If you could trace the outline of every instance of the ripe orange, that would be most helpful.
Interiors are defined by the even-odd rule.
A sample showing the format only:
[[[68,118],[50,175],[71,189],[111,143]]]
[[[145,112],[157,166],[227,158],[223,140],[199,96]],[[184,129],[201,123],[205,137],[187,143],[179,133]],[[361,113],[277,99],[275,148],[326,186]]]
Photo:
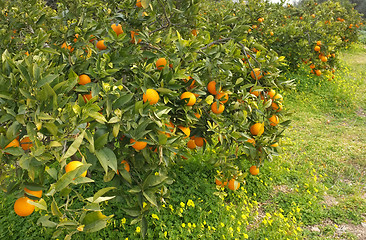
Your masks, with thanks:
[[[190,135],[190,128],[189,127],[179,126],[178,127],[184,134],[185,132],[186,137],[185,138],[189,137]]]
[[[278,112],[282,110],[282,104],[280,103],[272,102],[271,107],[272,105],[272,108]]]
[[[321,76],[322,74],[321,70],[317,69],[319,70],[315,70],[315,72],[317,76]]]
[[[322,56],[321,59],[322,62],[327,62],[327,57],[326,56]]]
[[[228,184],[228,188],[233,191],[237,190],[237,188],[238,190],[240,186],[240,182],[236,181],[235,179],[231,179]]]
[[[201,147],[204,145],[204,138],[200,137],[195,137],[194,140],[196,146]]]
[[[256,142],[255,143],[255,139],[251,138],[252,139],[248,139],[247,142],[252,143],[253,146],[255,146]]]
[[[270,89],[267,94],[268,94],[269,97],[272,98],[276,95],[276,91],[272,89]]]
[[[75,34],[75,37],[73,41],[76,43],[79,36],[79,34]]]
[[[142,7],[142,5],[141,0],[137,0],[136,2],[136,6],[140,8]]]
[[[218,94],[214,97],[217,99],[222,103],[226,103],[228,101],[228,97],[229,97],[227,93],[224,93],[222,92]],[[223,100],[220,100],[221,99]]]
[[[264,131],[264,124],[262,123],[256,123],[250,127],[250,131],[252,135],[256,136],[258,135],[262,135]]]
[[[88,76],[89,75],[83,74],[79,76],[79,83],[80,85],[84,85],[90,83],[91,81],[90,77]]]
[[[68,49],[69,49],[70,52],[73,52],[74,48],[73,48],[65,42],[61,45],[61,48]]]
[[[319,52],[321,48],[319,47],[321,46],[315,46],[314,49],[315,51]]]
[[[258,18],[258,22],[262,23],[264,20],[263,18]]]
[[[105,50],[107,48],[104,43],[104,40],[101,40],[97,42],[96,47],[100,50]]]
[[[130,165],[129,164],[126,160],[122,160],[121,163],[124,167],[124,169],[128,172],[130,172]]]
[[[135,43],[135,36],[139,35],[140,34],[134,31],[131,31],[131,43]],[[137,43],[140,43],[142,40],[143,39],[139,39],[138,38]]]
[[[274,147],[278,147],[279,146],[278,142],[274,143],[270,146]]]
[[[208,92],[214,95],[218,94],[218,92],[216,90],[216,82],[214,81],[210,81],[207,86],[207,88]],[[221,92],[221,86],[219,89],[219,92]]]
[[[78,167],[83,165],[83,163],[79,161],[72,161],[68,163],[65,167],[65,169],[66,173],[74,170]],[[80,176],[85,177],[87,173],[87,171],[85,171],[85,172],[80,175]]]
[[[258,168],[254,165],[250,167],[249,171],[253,176],[254,174],[254,176],[259,174],[259,168]]]
[[[321,41],[317,41],[317,45],[320,46],[321,45]]]
[[[123,33],[123,30],[121,25],[119,24],[115,25],[117,24],[112,24],[111,27],[113,30],[117,35],[117,36]]]
[[[164,69],[164,68],[167,64],[167,60],[164,58],[159,58],[156,62],[156,66],[159,71],[160,69],[160,71]]]
[[[4,149],[5,149],[13,147],[19,147],[20,145],[19,141],[16,139],[12,140]]]
[[[311,69],[314,69],[315,67],[314,63],[313,65],[312,63],[310,66]]]
[[[224,104],[220,103],[219,102],[219,107],[217,106],[217,102],[214,102],[211,106],[211,108],[212,112],[216,114],[220,114],[224,111],[225,107]]]
[[[197,36],[198,32],[196,29],[194,29],[191,31],[192,35]]]
[[[92,97],[91,91],[89,94],[86,94],[82,95],[83,99],[84,99],[85,103],[91,99]]]
[[[254,68],[250,73],[250,74],[253,79],[257,79],[258,80],[262,78],[262,76],[261,72],[259,68]]]
[[[271,30],[270,35],[273,36],[274,36],[274,34]]]
[[[29,194],[38,198],[41,198],[42,196],[42,190],[37,191],[33,191],[26,188],[24,188],[24,191]]]
[[[250,93],[256,96],[257,98],[260,94],[260,91],[252,91],[252,87],[250,90]]]
[[[27,197],[22,197],[18,199],[17,199],[14,204],[14,210],[16,214],[23,217],[28,216],[34,212],[35,206],[28,203],[27,201],[29,200],[32,201]]]
[[[269,119],[270,123],[271,121],[270,125],[272,126],[276,126],[279,122],[279,117],[275,115],[272,115]]]
[[[224,183],[216,178],[215,180],[215,184],[219,186],[223,187],[227,185],[227,181],[224,182]]]
[[[26,150],[24,151],[31,149],[29,148],[33,146],[33,145],[30,139],[28,138],[30,137],[27,137],[23,138],[20,142],[20,144],[23,150]]]
[[[149,104],[152,105],[156,104],[159,100],[159,95],[156,90],[152,89],[148,89],[147,88],[146,93],[143,94],[143,100],[144,102],[149,101]]]
[[[190,92],[184,92],[180,97],[181,100],[185,99],[189,99],[188,101],[186,100],[184,100],[188,102],[185,104],[188,106],[193,106],[196,102],[196,98],[194,94]]]
[[[195,149],[196,147],[195,140],[192,139],[188,141],[187,146],[189,149]]]
[[[25,53],[26,56],[29,56],[29,52],[27,50]]]
[[[141,150],[145,148],[147,146],[147,142],[139,141],[133,140],[135,139],[130,139],[130,143],[134,143],[132,146],[133,148],[137,150]]]
[[[315,18],[315,14],[310,15],[314,18]]]
[[[195,116],[199,119],[201,116],[199,113],[194,113]]]

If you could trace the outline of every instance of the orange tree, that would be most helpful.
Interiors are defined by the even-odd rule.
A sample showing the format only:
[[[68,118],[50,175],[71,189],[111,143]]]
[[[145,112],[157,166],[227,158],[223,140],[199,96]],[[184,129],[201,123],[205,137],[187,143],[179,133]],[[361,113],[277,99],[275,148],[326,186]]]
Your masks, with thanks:
[[[193,155],[197,147],[216,148],[216,154],[208,164],[215,164],[221,173],[216,179],[228,183],[229,190],[236,190],[250,171],[243,167],[247,161],[258,167],[278,153],[278,144],[288,121],[282,121],[285,113],[281,91],[292,87],[293,83],[282,79],[278,67],[284,64],[284,58],[257,42],[256,38],[241,34],[241,30],[248,29],[243,17],[238,18],[227,8],[217,11],[208,7],[205,1],[112,1],[59,1],[55,11],[36,1],[29,1],[25,4],[15,1],[3,2],[1,19],[1,48],[0,107],[1,187],[9,193],[27,197],[14,207],[23,216],[31,214],[35,205],[40,211],[39,225],[55,229],[54,237],[64,234],[69,237],[78,232],[90,232],[103,229],[111,217],[102,214],[104,202],[124,205],[125,213],[133,219],[132,223],[140,224],[142,236],[146,235],[147,221],[145,216],[152,207],[159,208],[169,196],[168,186],[174,179],[169,170],[171,165]],[[91,196],[83,190],[91,186],[98,189]]]

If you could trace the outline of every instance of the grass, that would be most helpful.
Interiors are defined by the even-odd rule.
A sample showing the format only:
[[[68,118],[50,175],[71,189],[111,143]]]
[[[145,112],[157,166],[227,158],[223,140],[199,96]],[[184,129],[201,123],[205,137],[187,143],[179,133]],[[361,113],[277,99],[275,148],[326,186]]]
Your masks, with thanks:
[[[287,132],[287,137],[280,142],[284,153],[261,168],[258,176],[248,176],[246,185],[236,192],[216,188],[214,184],[215,170],[203,163],[209,160],[214,153],[211,149],[203,156],[200,152],[192,159],[180,163],[172,169],[176,180],[170,187],[171,196],[159,211],[154,210],[147,215],[149,224],[148,239],[214,239],[259,239],[361,239],[366,237],[360,223],[366,220],[366,178],[365,174],[366,158],[365,152],[366,144],[366,122],[366,84],[364,80],[366,75],[366,49],[360,44],[353,47],[339,54],[341,59],[340,66],[333,80],[310,76],[305,68],[286,77],[297,79],[297,90],[285,94],[286,107],[292,111],[293,126]],[[7,239],[49,239],[52,235],[52,230],[36,226],[38,212],[26,218],[18,218],[11,209],[15,198],[0,193],[0,239]],[[75,235],[72,239],[139,239],[138,225],[130,225],[131,219],[126,219],[120,205],[106,204],[105,215],[116,214],[106,229],[86,235],[82,233]],[[348,231],[342,231],[346,226]]]

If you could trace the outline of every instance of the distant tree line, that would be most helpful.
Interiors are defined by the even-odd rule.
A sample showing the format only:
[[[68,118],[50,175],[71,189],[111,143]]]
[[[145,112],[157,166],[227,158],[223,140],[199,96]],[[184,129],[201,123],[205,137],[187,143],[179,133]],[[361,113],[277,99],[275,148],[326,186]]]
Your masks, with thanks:
[[[359,12],[363,14],[364,16],[362,17],[366,18],[366,0],[336,0],[342,3],[343,5],[354,4],[355,4],[354,8]],[[294,4],[298,6],[303,4],[309,0],[299,0]],[[320,3],[328,1],[336,1],[334,0],[318,0],[319,4]]]

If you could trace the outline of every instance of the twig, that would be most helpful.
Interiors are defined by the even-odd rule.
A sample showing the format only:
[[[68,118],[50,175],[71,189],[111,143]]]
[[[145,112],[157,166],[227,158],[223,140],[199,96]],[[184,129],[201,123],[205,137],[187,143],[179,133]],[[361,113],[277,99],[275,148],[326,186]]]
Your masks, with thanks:
[[[232,40],[232,38],[226,38],[222,39],[219,39],[212,42],[201,48],[199,49],[202,50],[206,49],[214,44],[225,42],[230,41],[228,40]]]
[[[161,6],[162,7],[164,16],[167,22],[167,24],[165,25],[161,24],[161,27],[150,32],[149,35],[153,35],[152,34],[161,30],[167,28],[171,25],[171,22],[168,16],[167,17],[167,13],[165,9],[164,4],[160,1],[162,0],[158,0],[158,1]]]

